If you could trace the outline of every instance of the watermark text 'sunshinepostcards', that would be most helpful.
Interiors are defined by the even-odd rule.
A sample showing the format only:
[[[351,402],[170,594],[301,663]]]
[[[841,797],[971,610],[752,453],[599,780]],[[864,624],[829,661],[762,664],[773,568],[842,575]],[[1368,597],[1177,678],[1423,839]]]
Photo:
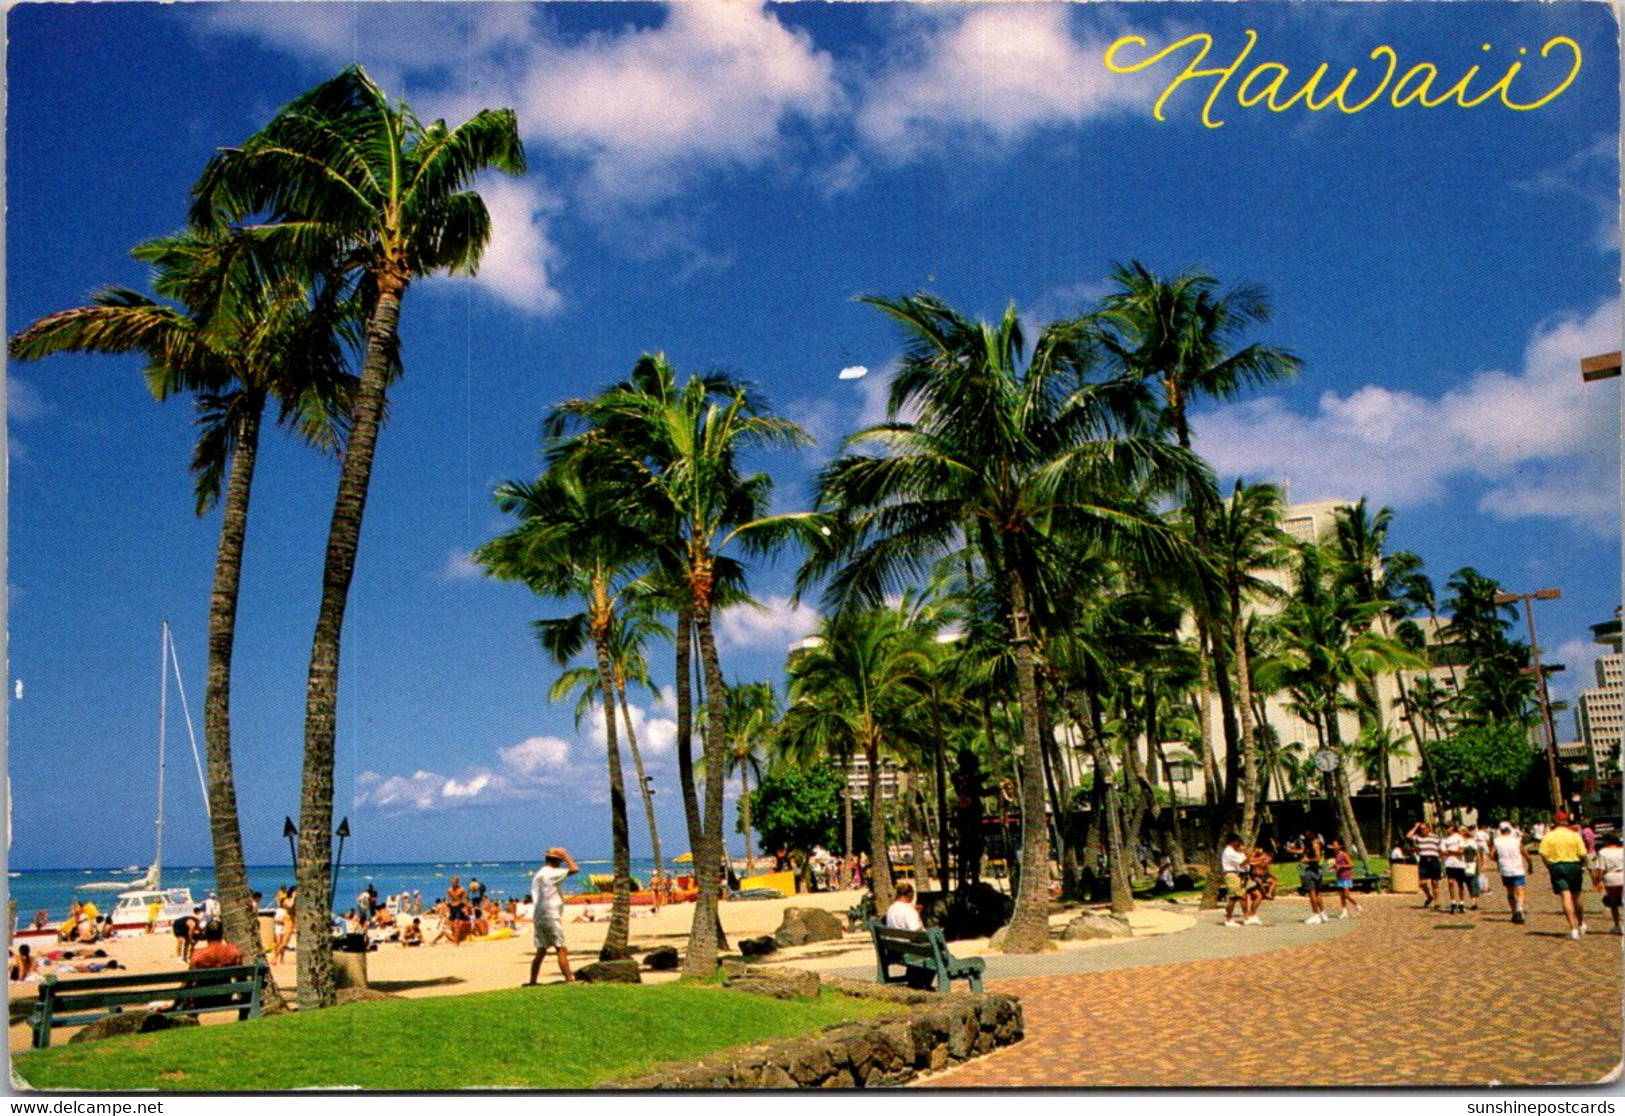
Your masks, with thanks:
[[[1490,1102],[1467,1102],[1466,1111],[1473,1116],[1591,1116],[1611,1116],[1616,1110],[1614,1103],[1609,1101],[1494,1101]]]

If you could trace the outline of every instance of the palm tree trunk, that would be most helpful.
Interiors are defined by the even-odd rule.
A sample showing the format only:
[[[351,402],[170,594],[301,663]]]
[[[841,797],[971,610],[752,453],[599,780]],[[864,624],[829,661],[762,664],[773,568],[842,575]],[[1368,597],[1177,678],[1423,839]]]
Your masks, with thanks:
[[[1169,788],[1170,796],[1174,804],[1169,813],[1169,827],[1170,855],[1176,876],[1189,874],[1184,844],[1180,814],[1180,803],[1177,792],[1170,779]],[[1166,760],[1162,744],[1159,740],[1155,745],[1158,762],[1166,768]]]
[[[927,887],[928,876],[925,870],[925,840],[921,818],[923,806],[919,775],[911,770],[904,774],[906,791],[903,797],[905,818],[909,832],[912,877],[917,895]]]
[[[1048,918],[1050,903],[1049,880],[1049,844],[1045,814],[1043,756],[1039,727],[1036,667],[1029,624],[1027,591],[1013,554],[1005,555],[1010,601],[1023,741],[1021,801],[1022,813],[1022,836],[1021,877],[1013,913],[1003,945],[1007,953],[1034,953],[1049,948]]]
[[[344,452],[324,560],[322,592],[314,635],[307,684],[299,839],[296,875],[301,899],[297,906],[298,937],[297,976],[301,1009],[331,1007],[336,1001],[329,920],[333,886],[330,860],[336,742],[336,717],[341,637],[349,587],[352,580],[373,461],[386,403],[386,392],[406,277],[386,273],[380,276],[377,301],[367,326],[366,356],[353,399],[352,425]]]
[[[1078,722],[1096,763],[1097,780],[1104,783],[1104,812],[1112,912],[1121,914],[1132,911],[1135,907],[1128,865],[1128,851],[1124,843],[1121,810],[1111,772],[1110,759],[1105,750],[1103,717],[1093,687],[1098,684],[1098,678],[1091,677],[1091,688],[1087,695],[1087,721]],[[1074,690],[1073,698],[1076,715],[1085,711],[1076,707],[1083,703]]]
[[[616,707],[615,676],[607,638],[608,619],[601,601],[594,601],[593,639],[599,674],[606,738],[612,838],[613,902],[605,940],[600,952],[600,960],[621,959],[629,956],[630,882],[630,841],[625,788],[615,713]],[[596,595],[602,597],[601,586]]]
[[[1062,867],[1062,894],[1073,895],[1080,885],[1079,870],[1063,829],[1066,817],[1061,786],[1057,776],[1059,763],[1047,710],[1044,676],[1040,673],[1036,680],[1038,690],[1039,736],[1042,745],[1043,767],[1050,808],[1052,846],[1056,851]]]
[[[1345,839],[1356,858],[1364,862],[1368,854],[1353,809],[1346,769],[1344,764],[1338,715],[1335,707],[1326,713],[1326,745],[1339,760],[1332,774],[1332,784],[1341,826],[1345,832]]]
[[[656,873],[663,873],[665,866],[653,806],[653,793],[649,788],[629,709],[624,679],[617,673],[616,680],[617,694],[626,730],[628,744],[644,806]],[[649,886],[654,886],[652,879]]]
[[[945,897],[950,890],[949,847],[949,821],[947,803],[947,780],[945,758],[947,743],[941,716],[941,707],[933,688],[930,701],[935,749],[933,757],[937,823],[937,864],[940,887]]]
[[[1240,696],[1236,704],[1240,720],[1239,731],[1242,756],[1242,775],[1241,796],[1242,800],[1241,833],[1247,846],[1251,847],[1256,837],[1259,824],[1258,804],[1260,796],[1256,733],[1251,719],[1252,703],[1249,652],[1246,639],[1246,627],[1241,611],[1239,592],[1231,589],[1231,622],[1234,637],[1236,674]]]
[[[209,659],[204,705],[205,746],[210,822],[216,883],[226,936],[243,953],[245,962],[254,965],[265,956],[247,876],[235,790],[231,742],[230,701],[232,663],[242,561],[264,401],[257,406],[245,407],[238,429],[222,506],[222,519],[209,612]],[[280,1001],[273,987],[270,994]]]
[[[693,738],[693,718],[692,661],[694,618],[692,606],[686,605],[677,609],[674,639],[677,712],[676,746],[680,787],[684,808],[691,853],[697,862],[704,832],[695,781],[692,746]]]
[[[755,870],[752,833],[750,794],[748,775],[749,760],[747,751],[740,763],[741,794],[740,805],[741,824],[743,829],[747,864],[747,876],[755,876]]]
[[[699,892],[682,975],[689,978],[708,978],[716,971],[718,954],[724,940],[718,909],[722,885],[721,870],[725,849],[722,837],[723,815],[723,784],[725,777],[726,751],[723,739],[724,719],[724,682],[712,627],[709,563],[695,563],[693,575],[695,581],[693,618],[704,676],[707,714],[703,737],[705,768],[705,795],[702,839],[694,853]]]
[[[854,855],[854,824],[851,795],[850,778],[851,765],[848,759],[842,756],[842,785],[841,794],[843,805],[843,853],[849,857]]]
[[[1201,753],[1204,775],[1204,793],[1205,805],[1203,858],[1207,866],[1207,874],[1198,909],[1216,909],[1223,885],[1223,876],[1220,859],[1221,841],[1225,823],[1221,810],[1222,786],[1211,742],[1211,705],[1209,700],[1212,672],[1210,660],[1204,655],[1200,658],[1204,684],[1197,698],[1197,707]]]
[[[882,793],[879,743],[873,724],[865,725],[864,745],[868,776],[867,793],[870,818],[870,884],[877,916],[881,916],[893,901],[894,891]]]

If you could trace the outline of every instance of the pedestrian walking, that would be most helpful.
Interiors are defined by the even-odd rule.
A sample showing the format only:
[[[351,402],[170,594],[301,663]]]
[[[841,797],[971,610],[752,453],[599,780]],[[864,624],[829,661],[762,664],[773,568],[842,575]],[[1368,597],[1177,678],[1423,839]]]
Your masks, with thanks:
[[[1524,909],[1529,861],[1521,836],[1508,820],[1498,824],[1498,832],[1493,843],[1494,851],[1502,884],[1506,893],[1512,922],[1521,925],[1527,920]]]
[[[1622,932],[1621,923],[1622,893],[1625,893],[1625,847],[1619,834],[1613,831],[1600,837],[1593,874],[1595,886],[1603,892],[1602,904],[1609,911],[1612,921],[1612,933],[1619,936]]]
[[[1424,896],[1423,908],[1439,905],[1439,884],[1443,877],[1442,862],[1440,854],[1440,840],[1427,822],[1417,822],[1406,835],[1413,842],[1416,850],[1419,885]]]
[[[1465,850],[1468,843],[1464,835],[1464,828],[1460,826],[1445,827],[1439,846],[1449,899],[1449,914],[1465,912],[1467,866]]]
[[[1540,843],[1538,852],[1547,865],[1553,890],[1560,898],[1565,916],[1570,926],[1570,939],[1579,940],[1586,931],[1583,907],[1583,887],[1585,852],[1584,840],[1573,827],[1568,814],[1559,810],[1554,816],[1554,824]]]
[[[1239,834],[1231,833],[1226,838],[1225,846],[1221,853],[1221,865],[1226,891],[1225,927],[1240,927],[1244,923],[1235,919],[1235,910],[1238,904],[1242,905],[1244,919],[1249,918],[1249,891],[1246,880],[1250,873],[1248,858],[1243,849],[1243,843]]]
[[[1353,860],[1340,840],[1334,839],[1330,846],[1332,853],[1332,864],[1335,876],[1335,886],[1340,903],[1338,919],[1348,919],[1350,907],[1356,916],[1363,912],[1359,902],[1353,899]]]
[[[1324,881],[1323,868],[1325,849],[1320,835],[1312,830],[1305,830],[1297,843],[1288,843],[1288,850],[1299,854],[1300,884],[1309,898],[1311,913],[1304,921],[1308,924],[1319,924],[1327,921],[1320,891]]]
[[[562,923],[564,898],[561,885],[566,878],[579,872],[579,867],[567,850],[561,847],[552,847],[544,854],[544,865],[533,876],[531,892],[534,907],[533,920],[533,939],[535,947],[527,987],[536,985],[541,965],[549,949],[556,950],[559,968],[566,982],[573,981]]]

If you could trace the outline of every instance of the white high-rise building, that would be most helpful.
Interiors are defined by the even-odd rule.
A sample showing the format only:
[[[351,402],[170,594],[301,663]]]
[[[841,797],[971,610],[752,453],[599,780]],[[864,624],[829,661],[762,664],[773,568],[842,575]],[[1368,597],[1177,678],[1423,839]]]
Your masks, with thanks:
[[[1614,622],[1592,626],[1596,643],[1613,648],[1611,653],[1603,655],[1595,664],[1597,686],[1581,691],[1578,706],[1579,729],[1593,772],[1607,765],[1617,766],[1620,762],[1622,738],[1625,734],[1625,655],[1621,655],[1621,624],[1617,618]]]

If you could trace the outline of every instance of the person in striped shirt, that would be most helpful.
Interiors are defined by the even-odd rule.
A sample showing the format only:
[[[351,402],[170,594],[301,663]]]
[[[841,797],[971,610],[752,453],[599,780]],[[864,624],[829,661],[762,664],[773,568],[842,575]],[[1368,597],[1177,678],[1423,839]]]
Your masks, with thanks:
[[[1439,882],[1443,876],[1439,837],[1433,831],[1430,825],[1424,821],[1413,826],[1406,836],[1415,844],[1418,869],[1419,884],[1424,896],[1423,908],[1437,905]]]

